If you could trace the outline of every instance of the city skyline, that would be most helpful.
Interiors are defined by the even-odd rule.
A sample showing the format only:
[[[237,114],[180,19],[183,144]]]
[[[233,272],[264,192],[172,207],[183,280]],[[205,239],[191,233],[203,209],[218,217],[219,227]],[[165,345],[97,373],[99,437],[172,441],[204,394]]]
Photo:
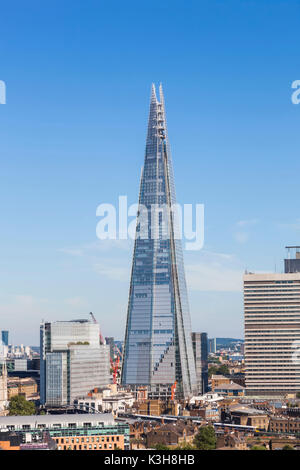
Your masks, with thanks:
[[[300,225],[297,213],[299,160],[296,139],[299,128],[300,107],[291,102],[292,84],[299,77],[297,3],[269,5],[265,0],[244,4],[230,0],[224,6],[213,2],[191,2],[183,7],[178,4],[171,8],[157,1],[149,5],[132,4],[132,9],[120,4],[116,12],[111,5],[83,6],[76,2],[65,2],[57,8],[35,5],[35,14],[19,1],[18,9],[6,4],[2,9],[3,27],[3,46],[0,51],[2,80],[6,83],[6,104],[0,106],[2,173],[0,189],[2,207],[0,297],[1,328],[9,330],[12,343],[38,344],[39,325],[42,320],[73,319],[93,311],[104,335],[123,339],[133,245],[132,241],[101,243],[96,237],[96,207],[103,202],[116,203],[119,195],[126,194],[130,203],[136,202],[138,183],[136,175],[144,148],[148,83],[162,81],[166,89],[170,137],[172,142],[178,201],[205,204],[205,247],[197,253],[184,253],[193,331],[207,331],[209,337],[242,337],[243,324],[242,277],[245,269],[256,272],[283,270],[284,245],[299,244]],[[157,18],[157,9],[169,19],[165,26],[163,47],[154,46],[153,35],[161,33],[161,25]]]

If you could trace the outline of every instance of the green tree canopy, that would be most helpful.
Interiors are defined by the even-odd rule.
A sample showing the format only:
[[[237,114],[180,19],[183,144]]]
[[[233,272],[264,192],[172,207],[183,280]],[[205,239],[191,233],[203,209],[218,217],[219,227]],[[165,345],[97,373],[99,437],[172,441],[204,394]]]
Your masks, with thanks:
[[[27,401],[25,397],[22,395],[16,395],[11,398],[9,405],[9,415],[31,415],[35,414],[35,406],[33,402],[29,401]]]
[[[183,444],[179,444],[174,450],[195,450],[195,446],[191,445],[193,444],[187,443],[181,443]]]
[[[229,370],[227,365],[223,364],[219,366],[212,366],[210,367],[208,372],[210,377],[213,375],[229,375]]]
[[[163,444],[155,444],[153,447],[154,449],[159,450],[169,450],[169,447]]]
[[[214,427],[210,425],[208,426],[202,426],[199,431],[199,433],[195,436],[194,440],[194,444],[197,449],[200,450],[212,450],[216,449],[216,441],[217,443]]]
[[[282,449],[283,450],[295,450],[292,446],[287,444],[288,445],[284,445]]]

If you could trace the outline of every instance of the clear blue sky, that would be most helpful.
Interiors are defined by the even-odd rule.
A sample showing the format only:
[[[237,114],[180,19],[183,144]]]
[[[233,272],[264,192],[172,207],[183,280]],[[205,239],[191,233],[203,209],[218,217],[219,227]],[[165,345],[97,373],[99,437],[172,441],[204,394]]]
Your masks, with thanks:
[[[1,218],[0,245],[0,327],[10,329],[13,343],[37,344],[40,320],[70,319],[93,311],[101,324],[103,333],[122,340],[126,316],[132,246],[126,243],[100,245],[96,238],[96,206],[102,202],[116,203],[119,194],[127,194],[130,203],[137,200],[140,169],[143,161],[149,97],[151,82],[163,81],[178,200],[182,203],[205,203],[205,247],[198,253],[187,252],[185,256],[193,329],[208,332],[209,336],[242,336],[242,273],[245,268],[258,271],[281,270],[285,244],[300,244],[299,179],[300,172],[299,155],[300,106],[291,104],[291,82],[300,78],[299,31],[300,1],[253,0],[161,1],[61,1],[19,0],[1,5],[0,77],[7,85],[7,105],[0,105],[0,153],[1,157],[0,188]]]

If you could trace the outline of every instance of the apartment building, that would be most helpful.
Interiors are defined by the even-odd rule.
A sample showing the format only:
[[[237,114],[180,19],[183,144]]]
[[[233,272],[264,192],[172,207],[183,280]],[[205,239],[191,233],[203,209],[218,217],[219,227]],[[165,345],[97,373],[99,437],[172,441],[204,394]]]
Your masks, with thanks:
[[[300,390],[300,272],[286,272],[281,274],[277,273],[263,274],[245,273],[244,278],[244,313],[245,347],[246,391],[247,395],[274,396],[289,394],[293,394]]]

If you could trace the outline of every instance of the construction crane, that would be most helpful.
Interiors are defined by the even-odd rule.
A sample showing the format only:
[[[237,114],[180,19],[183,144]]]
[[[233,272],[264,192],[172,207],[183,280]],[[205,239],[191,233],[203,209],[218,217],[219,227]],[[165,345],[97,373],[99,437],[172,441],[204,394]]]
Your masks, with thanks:
[[[175,381],[173,385],[171,387],[171,400],[174,401],[175,394],[177,383],[177,381]]]
[[[116,344],[114,344],[115,352],[116,350],[116,355],[119,355],[120,358],[122,361],[123,357],[122,353]]]
[[[120,358],[118,355],[116,359],[114,362],[111,358],[110,360],[111,368],[112,368],[113,378],[113,384],[117,384],[117,377],[119,368]]]
[[[99,334],[100,344],[102,345],[106,344],[106,343],[101,333],[100,328],[99,330]],[[95,324],[99,324],[98,323],[93,313],[91,312],[89,313],[92,319]]]

